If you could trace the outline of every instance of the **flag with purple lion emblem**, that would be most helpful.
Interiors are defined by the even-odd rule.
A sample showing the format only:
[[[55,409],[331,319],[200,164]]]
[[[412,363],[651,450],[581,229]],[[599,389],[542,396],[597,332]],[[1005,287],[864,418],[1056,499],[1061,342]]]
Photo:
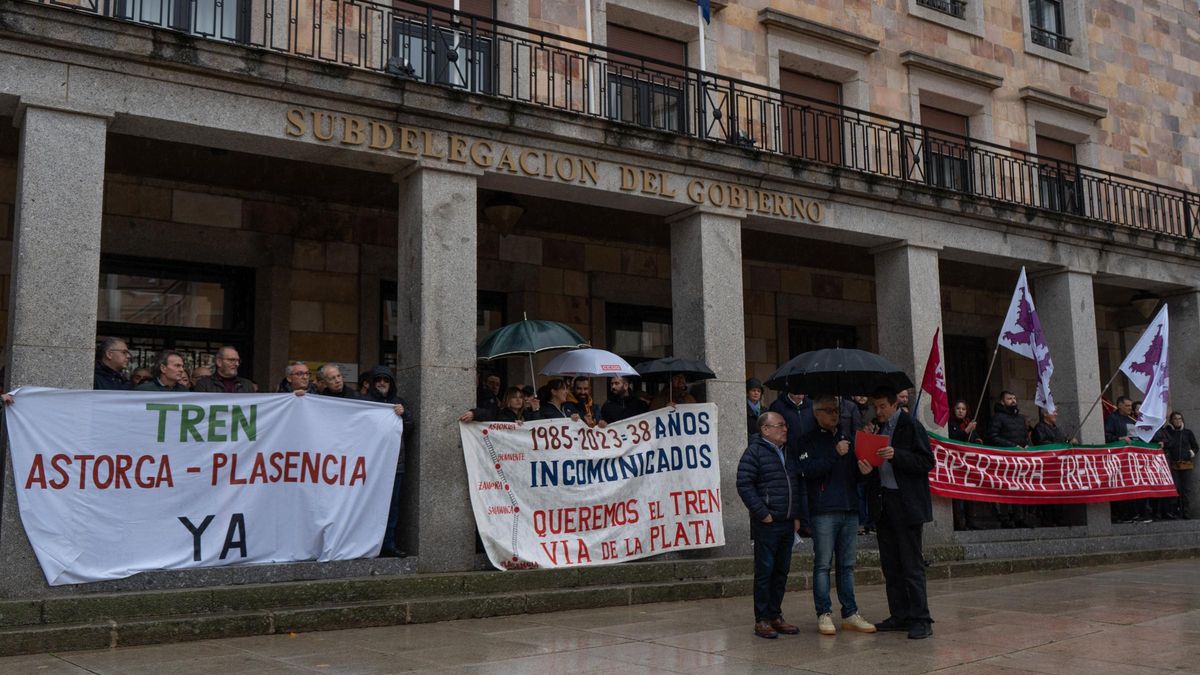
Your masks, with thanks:
[[[1056,408],[1052,397],[1050,383],[1054,368],[1028,285],[1025,270],[1023,266],[999,338],[999,344],[1013,352],[1034,360],[1037,368],[1038,380],[1035,403],[1049,412],[1055,412]]]
[[[1165,303],[1155,318],[1149,325],[1120,367],[1133,385],[1143,392],[1145,396],[1134,432],[1143,441],[1149,442],[1167,419],[1169,400],[1168,337],[1169,328],[1167,307]]]

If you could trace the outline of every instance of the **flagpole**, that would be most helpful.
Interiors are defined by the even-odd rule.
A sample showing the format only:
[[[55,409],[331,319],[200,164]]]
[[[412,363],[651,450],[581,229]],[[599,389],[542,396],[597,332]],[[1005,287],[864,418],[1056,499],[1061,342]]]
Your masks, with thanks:
[[[699,33],[699,66],[701,71],[706,71],[705,38],[705,23],[703,13],[703,9],[698,1],[697,4],[697,10]]]
[[[976,422],[984,399],[988,384],[990,380],[990,375],[992,374],[1000,346],[999,340],[998,341],[991,360],[979,398],[977,405],[972,418],[972,422]]]
[[[1092,405],[1083,419],[1079,422],[1074,430],[1067,438],[1076,438],[1078,433],[1094,411],[1107,390],[1111,387],[1117,376],[1121,373],[1120,368],[1106,384]]]

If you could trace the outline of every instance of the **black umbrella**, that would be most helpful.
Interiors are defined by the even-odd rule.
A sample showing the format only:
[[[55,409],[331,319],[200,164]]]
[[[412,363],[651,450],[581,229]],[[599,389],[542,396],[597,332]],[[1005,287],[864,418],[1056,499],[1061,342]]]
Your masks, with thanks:
[[[897,366],[879,355],[861,350],[836,348],[819,350],[803,353],[787,362],[771,375],[766,384],[774,389],[795,393],[818,394],[831,394],[845,396],[871,394],[874,390],[885,387],[898,391],[913,386],[912,379]]]
[[[715,379],[716,375],[707,365],[700,361],[673,357],[665,357],[635,365],[635,369],[641,376],[649,378],[664,378],[668,380],[675,374],[680,374],[684,375],[688,383],[692,383],[709,379]]]

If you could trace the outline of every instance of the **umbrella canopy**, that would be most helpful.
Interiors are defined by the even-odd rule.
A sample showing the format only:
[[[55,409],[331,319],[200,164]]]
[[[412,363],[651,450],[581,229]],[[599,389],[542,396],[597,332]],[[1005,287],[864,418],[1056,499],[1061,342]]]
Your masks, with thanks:
[[[766,384],[776,390],[785,390],[793,393],[849,395],[869,394],[882,386],[897,390],[906,389],[913,386],[911,379],[896,365],[876,354],[856,349],[838,349],[818,350],[801,354],[787,362],[771,375]]]
[[[570,327],[558,322],[539,320],[523,320],[502,327],[490,333],[478,347],[478,358],[487,361],[508,357],[530,355],[544,351],[559,349],[575,349],[589,346],[586,340]]]
[[[702,380],[715,379],[716,375],[707,365],[700,361],[673,357],[666,357],[638,364],[636,368],[637,372],[644,377],[651,378],[659,377],[664,379],[668,379],[675,374],[683,374],[689,384]]]
[[[636,376],[638,372],[623,359],[615,354],[604,350],[587,348],[569,351],[557,356],[546,365],[540,372],[544,375],[599,376]]]

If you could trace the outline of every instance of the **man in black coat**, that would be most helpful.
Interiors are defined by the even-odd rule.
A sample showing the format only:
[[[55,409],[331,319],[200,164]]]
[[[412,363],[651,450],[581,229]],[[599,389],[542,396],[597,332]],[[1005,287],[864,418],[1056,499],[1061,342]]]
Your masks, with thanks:
[[[1002,391],[1001,396],[1001,401],[996,404],[988,428],[987,440],[989,444],[1002,447],[1026,447],[1028,443],[1028,428],[1025,418],[1021,413],[1017,404],[1017,397],[1012,391]]]
[[[132,386],[123,371],[127,367],[130,360],[130,352],[126,342],[118,338],[107,337],[102,340],[97,349],[94,373],[94,390],[130,390]]]
[[[409,449],[415,428],[413,423],[412,410],[398,394],[394,375],[389,367],[378,365],[370,371],[370,384],[365,399],[374,402],[392,404],[394,411],[403,421],[403,429],[400,449],[389,508],[389,513],[380,553],[380,557],[406,557],[405,553],[396,547],[395,534],[399,519],[406,453]]]
[[[891,444],[877,451],[884,461],[877,471],[868,461],[858,460],[859,471],[868,476],[868,497],[871,510],[875,517],[881,565],[884,576],[890,616],[875,627],[880,631],[908,631],[909,639],[924,639],[932,634],[932,619],[928,609],[925,567],[922,550],[922,531],[924,523],[933,521],[928,476],[935,463],[926,432],[920,423],[900,409],[895,390],[879,390],[871,396],[881,434],[889,436]]]
[[[622,376],[612,376],[609,381],[609,394],[600,411],[601,418],[604,422],[609,424],[642,414],[648,411],[647,404],[631,392],[630,380]]]
[[[796,453],[786,448],[788,424],[779,413],[767,412],[760,416],[758,422],[759,433],[753,437],[740,459],[737,472],[737,490],[751,517],[751,534],[754,544],[754,587],[755,635],[772,640],[780,633],[797,634],[799,629],[783,620],[781,607],[791,563],[793,540],[799,524],[800,504],[804,494],[800,488]]]
[[[773,402],[768,410],[778,413],[783,416],[788,425],[788,435],[787,440],[788,446],[794,450],[800,448],[800,439],[817,427],[811,403],[805,394],[784,393]]]

